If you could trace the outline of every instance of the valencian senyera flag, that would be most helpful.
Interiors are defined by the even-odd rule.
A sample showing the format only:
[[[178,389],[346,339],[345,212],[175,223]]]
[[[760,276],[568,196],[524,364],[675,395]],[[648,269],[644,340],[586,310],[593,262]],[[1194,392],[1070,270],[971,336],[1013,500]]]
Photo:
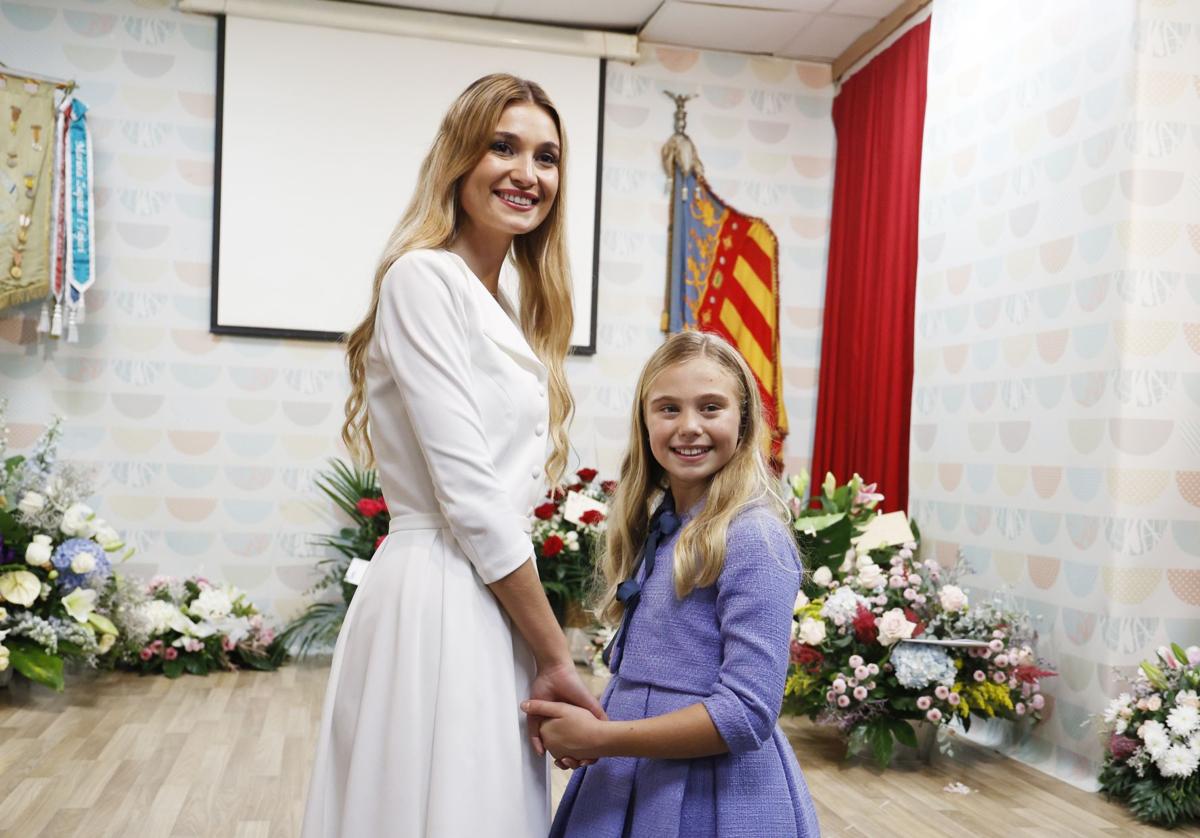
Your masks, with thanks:
[[[788,421],[782,395],[782,375],[779,352],[778,241],[766,221],[740,213],[718,197],[709,186],[692,143],[683,130],[682,97],[675,97],[677,104],[675,133],[663,149],[663,162],[672,183],[670,222],[670,250],[665,310],[662,319],[662,330],[669,333],[690,329],[718,333],[737,348],[756,377],[772,431],[771,458],[778,469]]]

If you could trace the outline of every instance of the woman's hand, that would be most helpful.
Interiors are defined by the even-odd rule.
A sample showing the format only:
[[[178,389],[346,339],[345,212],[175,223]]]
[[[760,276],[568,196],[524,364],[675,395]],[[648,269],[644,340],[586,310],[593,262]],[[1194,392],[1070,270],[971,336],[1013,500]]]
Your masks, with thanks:
[[[530,700],[541,703],[563,703],[575,706],[596,719],[606,720],[607,716],[601,706],[584,685],[572,662],[568,660],[561,663],[539,668],[537,675],[531,686]],[[539,756],[544,754],[546,749],[539,732],[544,720],[540,714],[527,710],[530,738]]]
[[[569,764],[568,760],[588,765],[603,756],[607,722],[579,707],[560,702],[532,699],[522,703],[521,708],[530,718],[531,723],[534,718],[540,718],[540,737],[545,746],[559,763]]]

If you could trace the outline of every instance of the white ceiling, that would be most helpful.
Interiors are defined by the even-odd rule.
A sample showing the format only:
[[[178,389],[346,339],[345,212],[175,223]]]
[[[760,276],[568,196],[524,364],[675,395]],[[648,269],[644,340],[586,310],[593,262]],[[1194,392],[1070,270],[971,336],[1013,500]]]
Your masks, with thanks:
[[[370,0],[377,4],[433,11],[638,33],[643,40],[683,46],[771,55],[786,58],[832,61],[860,36],[902,4],[903,0],[715,0],[706,3],[693,0]]]

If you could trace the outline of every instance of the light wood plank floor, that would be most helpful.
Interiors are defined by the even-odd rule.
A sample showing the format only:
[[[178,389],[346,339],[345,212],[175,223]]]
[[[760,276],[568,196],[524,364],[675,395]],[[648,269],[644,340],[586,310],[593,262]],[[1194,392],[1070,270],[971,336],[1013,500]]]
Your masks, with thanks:
[[[297,835],[328,666],[327,660],[288,666],[276,673],[229,673],[176,680],[112,673],[73,680],[63,696],[29,685],[0,691],[0,835],[27,838],[159,838],[292,838]],[[1170,834],[1138,825],[1120,808],[1013,761],[970,744],[958,745],[954,759],[937,756],[932,766],[904,762],[882,775],[861,760],[842,761],[842,748],[828,730],[790,719],[784,726],[797,750],[827,836],[1051,836],[1145,836]],[[976,790],[970,796],[945,793],[944,785],[959,780]],[[567,775],[555,771],[555,799],[560,795]],[[1169,833],[1178,836],[1200,836],[1200,828]]]

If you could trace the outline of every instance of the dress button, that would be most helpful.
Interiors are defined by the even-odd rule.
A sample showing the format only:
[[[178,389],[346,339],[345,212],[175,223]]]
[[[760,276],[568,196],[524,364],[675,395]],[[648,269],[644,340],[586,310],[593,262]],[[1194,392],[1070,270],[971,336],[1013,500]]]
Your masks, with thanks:
[[[539,422],[535,428],[535,435],[541,437],[545,432],[545,424]]]
[[[539,478],[543,472],[540,467],[538,468],[534,468],[531,473],[531,477],[535,479]]]
[[[546,387],[543,385],[539,385],[538,392],[539,397],[546,397]]]

